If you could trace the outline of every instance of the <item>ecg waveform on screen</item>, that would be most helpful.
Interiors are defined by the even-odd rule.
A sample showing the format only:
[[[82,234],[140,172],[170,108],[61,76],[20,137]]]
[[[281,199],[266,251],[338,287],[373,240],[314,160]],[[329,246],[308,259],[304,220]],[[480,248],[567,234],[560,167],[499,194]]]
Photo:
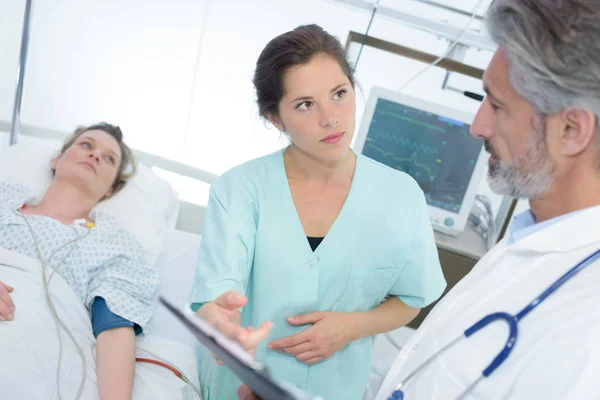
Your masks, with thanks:
[[[406,162],[410,163],[418,168],[420,168],[427,172],[427,175],[431,181],[436,177],[432,169],[429,165],[420,163],[418,159],[418,154],[414,151],[409,158],[404,158],[395,156],[395,152],[386,150],[371,143],[367,143],[369,148],[381,154],[381,156],[387,159],[391,159],[398,162]],[[438,164],[442,164],[441,160],[437,158],[436,163]],[[369,139],[366,140],[369,141]]]
[[[407,122],[424,127],[431,130],[436,130],[442,132],[446,132],[442,127],[430,124],[424,121],[414,119],[404,115],[392,112],[381,110],[382,111],[377,111],[376,115],[380,115],[388,116]],[[376,116],[372,119],[375,121],[376,120]]]
[[[381,98],[379,98],[370,120],[366,137],[362,151],[364,155],[413,177],[424,191],[428,204],[456,213],[460,210],[482,146],[482,141],[471,136],[469,132],[470,125],[443,115],[433,113]]]
[[[413,151],[420,152],[429,155],[435,155],[439,154],[439,149],[436,147],[414,141],[400,135],[390,133],[376,129],[374,129],[373,134],[379,139],[394,143],[394,144],[403,146],[408,148]],[[373,140],[370,136],[365,141],[370,142]]]

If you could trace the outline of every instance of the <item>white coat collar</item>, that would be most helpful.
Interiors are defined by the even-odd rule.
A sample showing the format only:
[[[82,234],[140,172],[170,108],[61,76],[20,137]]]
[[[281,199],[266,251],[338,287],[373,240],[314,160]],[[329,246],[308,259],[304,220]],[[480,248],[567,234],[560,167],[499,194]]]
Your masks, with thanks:
[[[600,242],[600,206],[594,206],[580,211],[575,214],[546,227],[523,238],[512,244],[507,246],[508,249],[541,252],[566,252],[589,245],[595,242]]]

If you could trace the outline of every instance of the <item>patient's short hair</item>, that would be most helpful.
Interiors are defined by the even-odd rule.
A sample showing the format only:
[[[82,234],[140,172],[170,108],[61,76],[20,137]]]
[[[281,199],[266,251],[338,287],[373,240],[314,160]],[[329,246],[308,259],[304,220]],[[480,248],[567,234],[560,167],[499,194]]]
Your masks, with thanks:
[[[97,130],[103,131],[113,137],[119,145],[122,154],[115,179],[112,185],[112,194],[103,198],[104,200],[118,193],[135,173],[137,169],[137,164],[132,151],[123,141],[123,134],[120,127],[105,122],[101,122],[96,124],[88,126],[81,126],[77,128],[73,134],[66,138],[65,142],[60,152],[61,156],[69,148],[70,148],[80,135],[88,131]]]

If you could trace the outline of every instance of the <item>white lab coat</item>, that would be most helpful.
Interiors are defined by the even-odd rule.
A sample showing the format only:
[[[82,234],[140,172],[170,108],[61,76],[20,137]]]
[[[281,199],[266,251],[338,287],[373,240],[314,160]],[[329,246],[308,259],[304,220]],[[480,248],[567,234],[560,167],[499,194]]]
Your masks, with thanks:
[[[397,384],[425,360],[484,316],[499,311],[516,314],[541,293],[560,276],[600,247],[600,206],[584,210],[525,237],[509,246],[505,238],[483,258],[466,277],[453,288],[434,309],[400,352],[385,379],[375,400],[386,400]],[[600,261],[596,261],[571,279],[523,319],[518,325],[519,334],[513,353],[489,378],[481,380],[468,399],[509,399],[513,400],[552,399],[600,399]],[[477,379],[503,347],[507,339],[508,329],[505,322],[496,322],[452,348],[416,377],[405,389],[405,400],[424,399],[453,399]]]

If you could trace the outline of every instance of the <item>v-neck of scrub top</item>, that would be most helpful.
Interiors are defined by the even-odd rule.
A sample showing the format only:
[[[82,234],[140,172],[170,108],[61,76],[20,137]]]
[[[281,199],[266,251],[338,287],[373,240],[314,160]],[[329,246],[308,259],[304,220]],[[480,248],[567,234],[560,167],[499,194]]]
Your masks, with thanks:
[[[310,245],[313,252],[317,249],[322,241],[323,241],[324,237],[313,237],[307,236],[307,239]]]
[[[347,196],[342,207],[333,223],[317,248],[313,251],[308,240],[306,240],[307,236],[302,225],[298,212],[294,203],[285,167],[284,157],[285,149],[281,153],[280,161],[282,169],[282,178],[287,189],[285,197],[291,211],[287,214],[291,216],[291,225],[295,231],[298,231],[293,235],[303,242],[304,250],[309,258],[315,257],[319,260],[319,256],[326,252],[329,247],[328,243],[335,239],[337,229],[342,222],[347,211],[351,206],[358,176],[360,170],[359,166],[360,158],[357,154],[353,152],[356,158],[355,166],[350,188]]]

